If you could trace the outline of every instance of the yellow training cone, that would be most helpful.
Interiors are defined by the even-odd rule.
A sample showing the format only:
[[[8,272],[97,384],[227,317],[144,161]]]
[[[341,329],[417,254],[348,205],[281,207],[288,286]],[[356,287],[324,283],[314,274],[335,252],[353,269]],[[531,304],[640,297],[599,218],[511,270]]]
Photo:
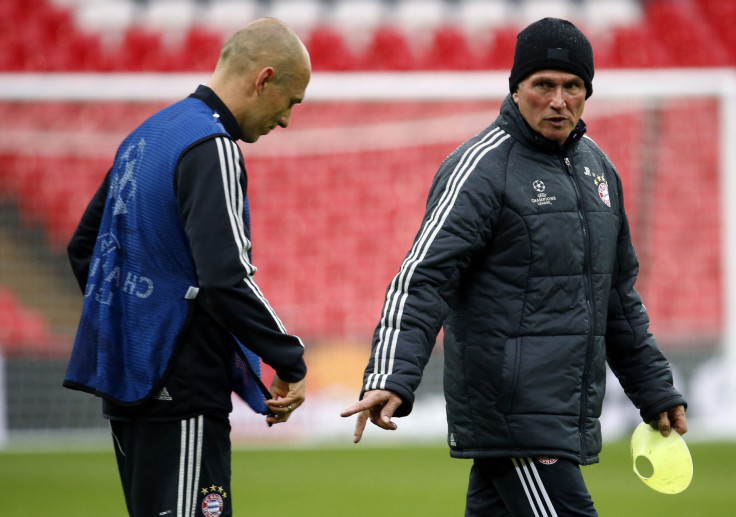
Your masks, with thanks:
[[[657,430],[653,429],[649,424],[642,422],[634,431],[631,441],[631,449],[634,473],[647,485],[658,492],[669,494],[676,494],[685,490],[690,484],[693,474],[693,462],[688,448],[682,437],[673,429],[669,436],[665,437]]]

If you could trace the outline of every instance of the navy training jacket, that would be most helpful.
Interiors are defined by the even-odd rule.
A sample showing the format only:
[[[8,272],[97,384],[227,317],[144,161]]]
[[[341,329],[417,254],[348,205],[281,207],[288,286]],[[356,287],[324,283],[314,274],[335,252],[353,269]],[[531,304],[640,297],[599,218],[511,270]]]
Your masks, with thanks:
[[[388,389],[400,395],[403,401],[394,416],[407,416],[439,330],[444,324],[444,385],[451,456],[463,458],[557,456],[585,464],[597,462],[601,448],[600,415],[605,389],[605,365],[607,361],[644,420],[686,401],[673,387],[671,370],[649,330],[649,318],[634,285],[639,270],[626,216],[620,178],[612,163],[591,139],[583,136],[587,127],[581,120],[563,148],[532,131],[508,95],[495,122],[449,155],[440,167],[430,190],[425,216],[412,247],[387,290],[381,319],[374,334],[371,358],[365,372],[363,390]]]

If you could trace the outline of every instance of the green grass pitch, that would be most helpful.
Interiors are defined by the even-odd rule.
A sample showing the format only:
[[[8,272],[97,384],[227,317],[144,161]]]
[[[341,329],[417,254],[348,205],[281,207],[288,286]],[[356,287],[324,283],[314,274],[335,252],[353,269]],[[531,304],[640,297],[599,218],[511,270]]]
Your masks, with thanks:
[[[232,494],[236,515],[261,516],[281,515],[305,517],[353,517],[372,516],[393,517],[462,516],[469,461],[451,459],[445,446],[374,447],[361,444],[349,447],[236,449],[233,454],[233,483]],[[0,516],[31,515],[38,517],[126,517],[113,454],[111,449],[103,452],[0,452]],[[582,468],[600,516],[651,517],[724,517],[736,515],[736,443],[690,443],[695,468],[693,482],[683,494],[665,495],[652,491],[637,479],[631,469],[627,442],[605,444],[600,464]]]

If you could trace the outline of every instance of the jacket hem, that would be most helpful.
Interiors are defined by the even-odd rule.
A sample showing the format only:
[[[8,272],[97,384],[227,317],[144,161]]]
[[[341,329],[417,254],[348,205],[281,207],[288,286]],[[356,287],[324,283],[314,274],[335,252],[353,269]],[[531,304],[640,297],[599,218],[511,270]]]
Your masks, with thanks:
[[[500,458],[504,457],[513,458],[540,457],[555,457],[573,461],[580,465],[594,464],[599,462],[599,455],[589,455],[584,458],[577,454],[567,451],[535,449],[537,450],[499,450],[477,449],[466,449],[460,450],[454,449],[450,449],[450,456],[459,459],[471,459]]]

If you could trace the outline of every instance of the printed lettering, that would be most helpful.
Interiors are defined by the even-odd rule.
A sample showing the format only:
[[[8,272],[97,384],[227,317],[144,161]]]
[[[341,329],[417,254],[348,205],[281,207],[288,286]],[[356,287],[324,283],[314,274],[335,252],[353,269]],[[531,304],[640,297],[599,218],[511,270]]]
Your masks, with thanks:
[[[105,278],[105,282],[108,283],[114,282],[116,286],[119,286],[120,282],[120,267],[116,266],[109,272]]]
[[[122,291],[128,294],[133,294],[139,298],[146,299],[152,294],[154,284],[150,278],[138,275],[134,273],[128,272],[122,288]]]
[[[128,272],[121,291],[128,293],[133,293],[135,289],[136,285],[137,275],[132,273]]]
[[[95,300],[101,304],[106,305],[111,305],[113,297],[113,293],[109,290],[105,291],[101,286],[98,290],[95,296]],[[106,298],[105,296],[106,293]]]
[[[139,290],[136,294],[139,298],[147,298],[152,294],[154,285],[151,279],[146,277],[140,277],[139,288],[142,288],[144,283],[146,291]]]
[[[138,143],[129,145],[120,159],[120,164],[113,173],[109,193],[109,198],[114,201],[113,208],[113,216],[127,213],[127,204],[134,201],[137,187],[134,177],[135,166],[138,158],[145,148],[146,143],[145,139],[141,139]]]

